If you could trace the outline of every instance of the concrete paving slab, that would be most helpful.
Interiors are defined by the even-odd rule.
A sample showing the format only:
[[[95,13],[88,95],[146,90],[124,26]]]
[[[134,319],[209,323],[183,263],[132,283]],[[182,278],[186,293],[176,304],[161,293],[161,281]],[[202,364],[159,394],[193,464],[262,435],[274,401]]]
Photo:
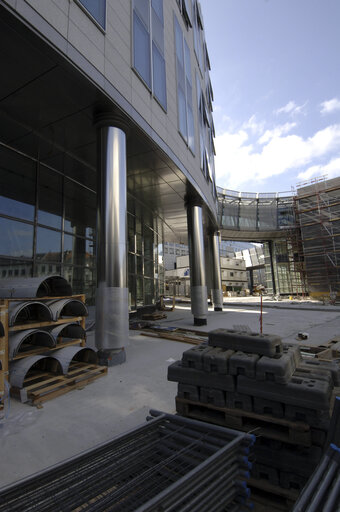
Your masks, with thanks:
[[[1,485],[8,484],[65,459],[130,429],[143,422],[150,408],[160,409],[171,413],[175,412],[176,383],[167,381],[167,368],[173,362],[181,358],[184,351],[189,348],[188,344],[143,336],[136,331],[130,331],[130,345],[126,348],[127,358],[126,363],[109,369],[108,376],[100,379],[80,390],[72,392],[45,403],[43,409],[39,410],[11,399],[10,409],[6,408],[7,419],[0,422],[1,470]],[[309,332],[309,338],[304,344],[317,345],[340,333],[340,310],[300,311],[292,306],[291,310],[276,308],[264,308],[263,320],[264,332],[277,334],[290,343],[297,344],[295,337],[299,331]],[[256,304],[252,307],[246,307],[240,303],[235,306],[224,306],[223,312],[214,312],[210,307],[208,314],[208,325],[199,328],[203,332],[218,328],[231,328],[235,325],[249,325],[251,330],[259,332],[259,309]],[[168,318],[159,322],[165,325],[195,329],[189,305],[176,306],[175,311],[166,313]],[[88,345],[93,347],[93,335],[88,338]]]

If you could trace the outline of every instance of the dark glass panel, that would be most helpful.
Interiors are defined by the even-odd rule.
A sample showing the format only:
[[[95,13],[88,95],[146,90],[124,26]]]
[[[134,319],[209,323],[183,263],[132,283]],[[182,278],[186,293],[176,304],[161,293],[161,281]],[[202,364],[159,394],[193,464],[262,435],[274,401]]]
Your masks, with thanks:
[[[137,274],[141,274],[142,276],[143,272],[143,260],[141,256],[136,256],[137,270]]]
[[[28,277],[32,277],[32,262],[30,262],[18,259],[12,259],[0,258],[0,279],[3,279],[15,277],[21,277],[23,278]]]
[[[36,259],[47,263],[52,262],[57,262],[61,260],[61,232],[54,231],[49,229],[38,227],[37,229],[36,252]]]
[[[155,303],[154,290],[154,280],[145,278],[144,281],[144,305],[154,304]]]
[[[144,304],[143,284],[143,277],[141,276],[137,276],[136,279],[136,305],[139,306],[143,306]]]
[[[128,272],[133,274],[136,273],[135,255],[130,253],[128,255]]]
[[[0,255],[3,256],[20,257],[31,258],[33,254],[33,226],[31,225],[12,220],[6,219],[0,217]]]
[[[65,179],[64,193],[65,209],[65,217],[64,230],[71,232],[75,235],[80,236],[85,236],[90,238],[94,237],[96,226],[96,195],[87,189],[69,180]]]
[[[61,228],[62,214],[62,176],[52,171],[41,165],[39,176],[39,198],[38,219],[38,223],[59,229]]]
[[[0,213],[10,216],[21,218],[27,220],[34,220],[35,195],[36,185],[36,164],[27,158],[8,149],[0,146]]]

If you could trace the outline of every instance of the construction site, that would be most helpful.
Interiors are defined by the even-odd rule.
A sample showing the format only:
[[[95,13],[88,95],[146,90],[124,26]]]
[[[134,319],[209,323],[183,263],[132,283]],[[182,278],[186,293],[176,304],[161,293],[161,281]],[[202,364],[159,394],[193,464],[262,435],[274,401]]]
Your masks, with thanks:
[[[211,64],[207,47],[201,3],[197,0],[0,0],[0,211],[0,512],[340,512],[340,178],[316,178],[287,193],[243,192],[219,187],[216,178]],[[298,128],[297,121],[271,127],[261,122],[263,134],[254,146],[247,138],[256,121],[253,115],[237,134],[248,156],[288,133]],[[313,154],[335,148],[339,132],[331,124],[318,137],[292,138]],[[272,107],[282,116],[308,107],[290,101],[287,108]],[[244,28],[245,8],[238,31],[250,49],[255,42]],[[256,186],[264,181],[246,182],[250,170],[243,164],[244,180],[223,182]],[[226,247],[226,242],[250,244],[247,250]],[[223,17],[224,2],[220,2],[214,23]],[[280,170],[274,150],[273,177]],[[171,263],[171,275],[167,275],[165,249]],[[236,55],[242,74],[247,65]],[[320,125],[327,121],[317,108]],[[279,2],[258,2],[269,7]],[[324,162],[332,154],[320,153]],[[249,80],[247,97],[253,88]]]

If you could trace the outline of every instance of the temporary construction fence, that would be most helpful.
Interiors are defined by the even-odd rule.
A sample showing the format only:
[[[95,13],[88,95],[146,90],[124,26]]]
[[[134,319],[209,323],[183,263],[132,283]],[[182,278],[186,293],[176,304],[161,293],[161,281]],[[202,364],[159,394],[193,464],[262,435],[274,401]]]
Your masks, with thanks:
[[[152,417],[145,424],[75,457],[7,487],[0,491],[0,511],[20,512],[29,508],[37,512],[51,510],[65,511],[99,511],[178,512],[243,511],[248,509],[249,493],[246,482],[249,475],[248,455],[255,438],[250,435],[233,430],[151,410]]]

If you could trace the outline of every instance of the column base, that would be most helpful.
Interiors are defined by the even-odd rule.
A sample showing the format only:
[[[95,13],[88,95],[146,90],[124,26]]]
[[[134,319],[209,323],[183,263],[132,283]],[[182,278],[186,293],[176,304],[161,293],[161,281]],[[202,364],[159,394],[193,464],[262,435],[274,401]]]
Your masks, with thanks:
[[[124,363],[126,360],[126,353],[124,348],[120,349],[108,350],[100,350],[97,352],[99,365],[111,367],[114,366]]]
[[[207,319],[201,318],[195,318],[194,316],[194,325],[196,326],[200,326],[207,325]]]
[[[223,308],[222,307],[214,307],[214,311],[221,311],[219,312],[223,311]]]

